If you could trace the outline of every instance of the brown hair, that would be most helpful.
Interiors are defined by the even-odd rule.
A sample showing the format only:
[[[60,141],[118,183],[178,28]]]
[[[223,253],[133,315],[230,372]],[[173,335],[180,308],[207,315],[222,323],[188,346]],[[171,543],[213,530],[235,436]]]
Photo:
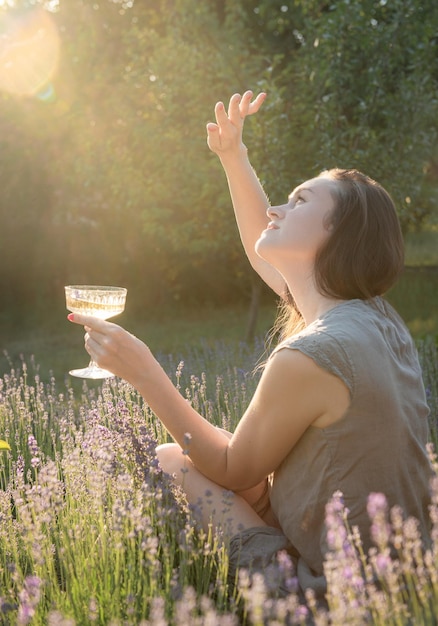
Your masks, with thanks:
[[[321,172],[319,176],[332,181],[331,192],[336,203],[326,222],[332,233],[318,252],[315,260],[314,275],[317,288],[324,295],[342,300],[358,298],[367,299],[386,293],[395,283],[403,269],[404,261],[404,246],[402,233],[394,204],[390,196],[380,184],[357,170],[335,169]],[[281,328],[282,339],[299,330],[305,325],[289,292],[275,328]]]

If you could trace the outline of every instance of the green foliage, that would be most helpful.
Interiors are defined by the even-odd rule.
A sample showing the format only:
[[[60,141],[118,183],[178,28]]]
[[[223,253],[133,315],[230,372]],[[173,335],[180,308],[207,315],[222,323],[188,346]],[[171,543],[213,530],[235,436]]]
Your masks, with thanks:
[[[298,63],[308,74],[304,97],[311,106],[315,124],[306,128],[306,136],[314,144],[315,167],[355,167],[364,171],[386,186],[391,192],[398,206],[404,230],[421,222],[431,210],[431,198],[423,193],[427,164],[432,160],[437,137],[437,59],[436,32],[438,21],[438,7],[434,1],[419,3],[412,1],[339,0],[321,10],[318,2],[303,3],[307,22],[303,31],[303,45],[297,58]]]
[[[28,299],[37,297],[37,282],[41,277],[41,268],[44,264],[43,259],[50,237],[52,219],[47,171],[44,162],[39,157],[45,150],[44,144],[38,136],[34,136],[28,126],[20,126],[17,120],[11,124],[12,108],[3,103],[3,111],[7,111],[6,119],[0,117],[0,152],[3,156],[0,169],[1,261],[1,279],[2,303],[5,308],[18,302],[22,306],[27,304],[23,296],[23,285],[27,285]]]
[[[437,100],[436,31],[438,20],[436,2],[428,0],[419,5],[413,0],[336,0],[330,4],[281,0],[208,1],[172,0],[150,2],[67,0],[48,2],[17,1],[15,15],[31,22],[37,3],[46,6],[59,35],[61,59],[45,91],[19,96],[4,91],[0,100],[0,216],[2,220],[0,283],[5,307],[21,310],[61,297],[63,284],[74,282],[122,283],[146,300],[156,305],[185,299],[195,302],[247,299],[250,289],[250,270],[242,251],[233,219],[225,179],[217,160],[206,148],[205,123],[212,119],[214,102],[249,88],[269,92],[261,114],[248,120],[245,137],[252,159],[273,203],[284,199],[294,185],[326,166],[359,167],[386,185],[397,201],[405,230],[419,224],[431,212],[436,185],[436,104]],[[2,6],[0,27],[6,32],[9,10]]]

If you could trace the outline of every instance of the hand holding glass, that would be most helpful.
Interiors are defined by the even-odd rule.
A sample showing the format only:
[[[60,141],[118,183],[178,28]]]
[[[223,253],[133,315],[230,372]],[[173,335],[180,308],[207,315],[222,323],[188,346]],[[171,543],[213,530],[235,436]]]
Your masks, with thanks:
[[[108,286],[76,285],[65,286],[66,305],[67,309],[73,313],[93,316],[102,319],[106,319],[118,315],[124,311],[127,292],[127,288]],[[86,368],[71,370],[69,373],[74,376],[83,378],[100,379],[108,378],[114,376],[112,373],[99,367],[92,359]]]

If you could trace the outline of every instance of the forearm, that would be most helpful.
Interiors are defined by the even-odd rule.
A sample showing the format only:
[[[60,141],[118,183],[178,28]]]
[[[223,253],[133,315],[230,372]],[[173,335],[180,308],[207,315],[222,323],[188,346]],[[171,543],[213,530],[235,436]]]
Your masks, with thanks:
[[[243,145],[240,150],[234,154],[221,155],[220,159],[226,175],[237,223],[244,248],[250,260],[255,256],[254,247],[262,232],[266,227],[269,221],[266,213],[269,203],[267,196],[249,160],[246,149]]]
[[[242,144],[242,148],[232,154],[219,155],[226,175],[239,232],[244,249],[250,263],[254,269],[266,283],[270,287],[279,295],[283,297],[284,293],[284,281],[275,268],[258,256],[255,250],[255,245],[263,231],[270,222],[266,212],[270,202],[248,158],[246,147]]]
[[[188,455],[199,471],[215,482],[229,489],[231,484],[230,479],[227,475],[227,454],[229,437],[200,415],[180,393],[173,384],[159,364],[155,362],[154,366],[149,364],[143,376],[133,383],[153,412],[157,416],[173,438]]]

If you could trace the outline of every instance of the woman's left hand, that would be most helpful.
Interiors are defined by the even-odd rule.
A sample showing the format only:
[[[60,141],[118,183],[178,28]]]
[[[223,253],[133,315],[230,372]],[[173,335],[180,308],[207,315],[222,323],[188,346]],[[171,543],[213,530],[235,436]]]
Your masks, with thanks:
[[[122,378],[138,389],[144,376],[153,366],[158,364],[147,346],[135,336],[116,324],[91,316],[76,314],[71,314],[67,316],[71,322],[85,326],[85,347],[91,358],[101,367]]]

